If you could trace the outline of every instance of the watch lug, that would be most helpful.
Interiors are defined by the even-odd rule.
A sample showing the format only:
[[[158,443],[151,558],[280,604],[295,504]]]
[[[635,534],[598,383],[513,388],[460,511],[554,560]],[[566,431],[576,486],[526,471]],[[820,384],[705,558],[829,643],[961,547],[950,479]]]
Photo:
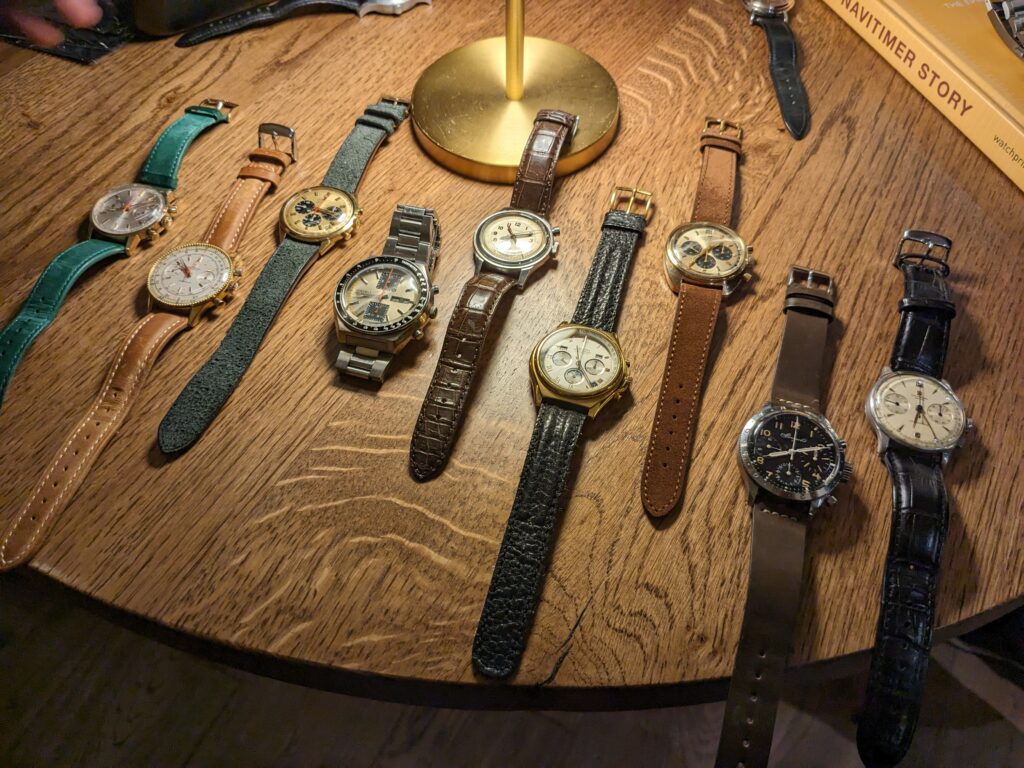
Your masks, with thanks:
[[[479,274],[482,270],[484,263],[480,257],[475,255],[474,258],[474,274]]]
[[[132,256],[139,247],[142,241],[142,238],[140,234],[132,234],[125,242],[125,251],[128,256]]]
[[[529,277],[530,270],[522,270],[518,275],[516,280],[517,286],[521,289],[525,289],[526,284]]]

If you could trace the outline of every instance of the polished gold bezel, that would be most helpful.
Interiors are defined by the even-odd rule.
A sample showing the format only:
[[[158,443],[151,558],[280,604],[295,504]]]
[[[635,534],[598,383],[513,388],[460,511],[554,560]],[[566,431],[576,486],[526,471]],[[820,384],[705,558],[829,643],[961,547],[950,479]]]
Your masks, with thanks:
[[[691,221],[676,227],[669,235],[666,244],[664,263],[666,277],[673,290],[678,292],[680,284],[683,280],[702,285],[721,287],[735,280],[750,267],[750,248],[742,237],[730,228],[714,222],[698,221]],[[736,267],[721,275],[712,276],[701,271],[691,270],[676,262],[673,244],[684,230],[701,228],[702,227],[712,228],[720,231],[733,238],[739,243],[740,251]]]
[[[355,227],[359,216],[361,212],[355,195],[332,186],[321,184],[304,188],[291,195],[282,205],[279,218],[279,224],[282,230],[294,239],[304,242],[315,243],[335,242],[351,234]],[[317,189],[326,189],[348,198],[351,203],[353,213],[340,227],[321,236],[312,236],[304,232],[300,232],[289,225],[286,218],[286,212],[297,198]]]
[[[613,399],[620,396],[628,389],[631,379],[629,372],[630,364],[625,358],[618,340],[614,333],[576,323],[564,322],[543,336],[534,346],[530,359],[530,373],[533,384],[533,391],[535,402],[538,406],[542,400],[549,399],[559,401],[587,409],[589,417],[596,416],[599,411]],[[567,328],[577,328],[597,335],[605,340],[618,357],[619,369],[615,377],[600,390],[582,395],[578,392],[560,386],[549,380],[541,365],[542,349],[547,339],[552,335]]]
[[[181,310],[203,307],[211,304],[232,292],[236,267],[234,260],[228,253],[221,248],[210,243],[192,242],[175,247],[153,262],[148,274],[146,285],[151,303],[167,308]],[[156,268],[180,250],[198,247],[211,249],[220,253],[227,259],[229,267],[227,282],[212,296],[187,302],[175,303],[166,301],[158,297],[153,288],[153,281]]]

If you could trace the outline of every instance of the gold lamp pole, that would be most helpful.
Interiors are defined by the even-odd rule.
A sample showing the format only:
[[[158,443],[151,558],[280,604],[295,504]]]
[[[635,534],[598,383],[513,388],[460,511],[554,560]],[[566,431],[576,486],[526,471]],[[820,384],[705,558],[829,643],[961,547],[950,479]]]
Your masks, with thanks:
[[[619,111],[617,87],[608,72],[592,58],[572,47],[541,38],[525,36],[524,0],[506,0],[506,36],[483,39],[451,51],[430,65],[422,74],[412,93],[413,128],[421,146],[435,161],[458,173],[485,181],[512,183],[535,115],[540,109],[561,109],[580,116],[578,132],[555,169],[559,175],[571,173],[595,160],[612,143],[618,123]]]

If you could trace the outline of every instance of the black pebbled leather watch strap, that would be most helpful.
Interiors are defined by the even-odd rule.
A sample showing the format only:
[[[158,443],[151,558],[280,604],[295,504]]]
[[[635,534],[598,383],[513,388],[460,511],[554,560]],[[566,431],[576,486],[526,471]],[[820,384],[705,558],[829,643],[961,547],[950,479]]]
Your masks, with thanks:
[[[797,54],[797,43],[784,14],[760,15],[755,13],[751,15],[751,22],[761,27],[765,32],[769,55],[769,68],[783,120],[790,134],[797,140],[801,139],[807,134],[810,124],[810,109],[807,96],[800,77]]]
[[[931,644],[938,585],[939,562],[948,527],[948,504],[942,472],[941,455],[915,451],[893,444],[882,456],[893,483],[893,507],[890,539],[883,580],[880,612],[864,710],[858,727],[857,744],[862,759],[868,768],[879,768],[897,765],[909,749],[919,715]]]
[[[904,261],[898,265],[905,278],[905,294],[899,303],[900,322],[889,366],[895,371],[914,371],[941,379],[945,362],[952,319],[955,315],[955,304],[951,301],[948,285],[945,279],[948,269],[944,264],[932,266]]]
[[[640,240],[644,233],[646,220],[641,214],[612,210],[606,213],[602,228],[602,233],[593,262],[571,322],[614,332],[617,321],[628,272]]]
[[[557,519],[564,506],[564,498],[572,462],[587,414],[560,404],[544,402],[540,407],[512,509],[503,538],[474,640],[472,656],[474,668],[482,675],[498,678],[509,677],[518,667],[534,618],[553,543]]]
[[[334,11],[338,10],[355,12],[359,10],[360,0],[278,0],[269,4],[257,6],[197,27],[182,35],[176,43],[176,47],[190,47],[211,39],[224,36],[247,29],[272,24],[285,19],[305,13]]]

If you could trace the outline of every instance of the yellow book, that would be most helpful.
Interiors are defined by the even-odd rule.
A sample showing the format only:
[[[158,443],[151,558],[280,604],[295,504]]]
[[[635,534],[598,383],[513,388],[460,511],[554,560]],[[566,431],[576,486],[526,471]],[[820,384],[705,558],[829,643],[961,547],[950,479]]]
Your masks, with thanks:
[[[1024,61],[1017,58],[998,36],[988,17],[984,0],[823,0],[835,12],[911,83],[1020,188],[1024,191]]]

